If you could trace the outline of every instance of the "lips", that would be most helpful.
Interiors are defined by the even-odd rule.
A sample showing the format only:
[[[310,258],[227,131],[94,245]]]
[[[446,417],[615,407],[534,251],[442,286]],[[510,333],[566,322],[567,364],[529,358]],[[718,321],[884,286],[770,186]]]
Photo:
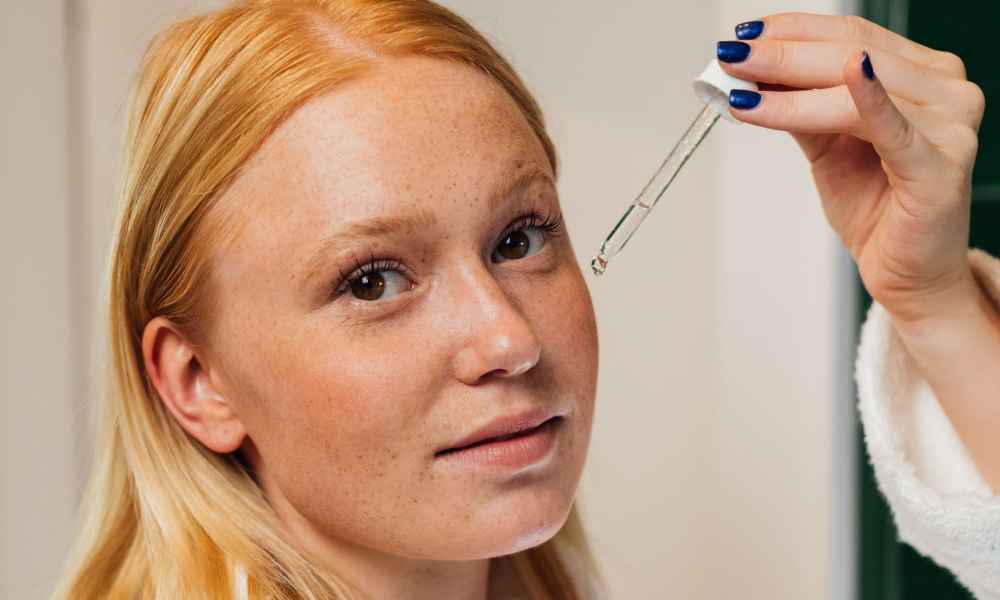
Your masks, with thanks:
[[[502,416],[495,419],[446,447],[437,451],[434,455],[438,456],[449,453],[488,443],[500,441],[526,434],[549,422],[561,419],[565,415],[551,409],[536,408],[518,413]]]

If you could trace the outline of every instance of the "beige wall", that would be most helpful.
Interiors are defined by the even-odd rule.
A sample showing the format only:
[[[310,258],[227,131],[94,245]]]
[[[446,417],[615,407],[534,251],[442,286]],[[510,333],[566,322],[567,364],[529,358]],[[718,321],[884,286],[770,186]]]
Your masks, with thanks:
[[[61,1],[39,0],[28,7],[5,2],[0,7],[0,71],[5,75],[0,90],[0,196],[3,208],[0,220],[0,275],[4,304],[0,323],[3,410],[0,422],[0,598],[42,598],[46,592],[47,578],[69,541],[79,477],[75,406],[80,397],[73,302],[70,287],[76,280],[72,259],[78,228],[71,222],[76,214],[71,187],[68,159],[71,134],[67,101],[65,12]]]
[[[718,551],[715,563],[720,598],[848,598],[842,561],[838,563],[833,501],[850,501],[851,491],[835,485],[834,406],[849,399],[837,396],[837,366],[838,336],[850,330],[837,322],[837,265],[836,238],[826,223],[806,162],[791,137],[753,128],[728,128],[719,135],[718,248],[716,311],[718,358],[715,364],[721,386],[716,412],[718,473],[712,493],[716,500]],[[735,23],[754,15],[781,10],[816,10],[833,13],[837,3],[829,0],[745,0],[741,2],[720,2],[719,18],[722,23]]]
[[[592,449],[581,490],[583,512],[615,598],[849,598],[851,542],[845,523],[850,517],[850,413],[845,363],[850,319],[844,263],[822,214],[804,162],[790,138],[773,132],[722,123],[701,148],[643,230],[601,279],[590,278],[600,326],[602,360]],[[76,446],[90,443],[77,407],[98,393],[97,373],[103,267],[112,225],[119,139],[127,82],[141,50],[157,27],[186,11],[219,3],[190,0],[75,1],[65,16],[59,2],[37,2],[17,32],[5,45],[47,51],[19,67],[45,101],[3,96],[5,125],[21,143],[4,142],[4,193],[19,222],[2,265],[17,269],[6,317],[4,470],[0,479],[5,553],[0,564],[3,597],[40,598],[63,556],[81,472]],[[713,54],[714,40],[730,38],[734,23],[784,9],[835,11],[838,0],[735,0],[607,3],[576,0],[451,0],[446,2],[484,30],[509,57],[541,101],[563,160],[561,193],[572,240],[585,267],[609,228],[699,109],[688,82]],[[30,272],[21,258],[37,239]],[[2,65],[19,65],[7,52]],[[10,202],[30,195],[36,202]]]

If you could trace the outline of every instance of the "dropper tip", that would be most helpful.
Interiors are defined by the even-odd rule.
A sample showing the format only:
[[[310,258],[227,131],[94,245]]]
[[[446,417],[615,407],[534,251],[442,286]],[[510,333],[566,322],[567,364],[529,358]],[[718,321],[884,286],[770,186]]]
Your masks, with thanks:
[[[606,270],[608,262],[608,258],[602,253],[597,256],[592,260],[591,265],[593,271],[595,275],[599,276],[604,274]]]

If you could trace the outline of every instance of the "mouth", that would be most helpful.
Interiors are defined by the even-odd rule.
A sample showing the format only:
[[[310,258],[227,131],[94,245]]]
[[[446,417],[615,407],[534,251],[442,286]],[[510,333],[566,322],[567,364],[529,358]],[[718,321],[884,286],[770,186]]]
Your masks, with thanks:
[[[556,415],[535,426],[523,428],[513,432],[500,435],[485,437],[472,442],[441,450],[435,453],[435,457],[441,457],[460,452],[495,444],[501,444],[505,442],[531,437],[536,434],[542,433],[546,430],[554,429],[560,422],[564,420],[564,417]]]
[[[515,472],[521,472],[529,468],[537,474],[551,471],[548,467],[553,467],[561,454],[556,450],[566,425],[566,416],[549,414],[536,418],[526,425],[524,419],[499,419],[488,428],[493,435],[480,435],[469,438],[461,443],[437,452],[434,460],[450,469],[468,470],[495,474]],[[519,426],[511,425],[520,422]]]

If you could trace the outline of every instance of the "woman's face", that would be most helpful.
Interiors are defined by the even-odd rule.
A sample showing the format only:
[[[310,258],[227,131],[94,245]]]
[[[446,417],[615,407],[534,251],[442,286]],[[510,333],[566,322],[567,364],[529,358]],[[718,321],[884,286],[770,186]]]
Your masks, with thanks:
[[[591,431],[598,351],[592,302],[566,234],[545,228],[560,219],[560,205],[542,146],[512,99],[492,80],[472,67],[412,56],[385,61],[364,76],[304,105],[275,131],[220,201],[221,212],[238,224],[237,236],[214,256],[213,271],[221,308],[209,343],[214,382],[235,410],[248,435],[242,443],[272,504],[286,522],[329,545],[348,544],[405,557],[454,560],[498,556],[536,545],[555,535],[567,516],[580,478]],[[441,453],[496,419],[531,411],[564,416],[553,423],[552,444],[542,458],[486,452]]]

